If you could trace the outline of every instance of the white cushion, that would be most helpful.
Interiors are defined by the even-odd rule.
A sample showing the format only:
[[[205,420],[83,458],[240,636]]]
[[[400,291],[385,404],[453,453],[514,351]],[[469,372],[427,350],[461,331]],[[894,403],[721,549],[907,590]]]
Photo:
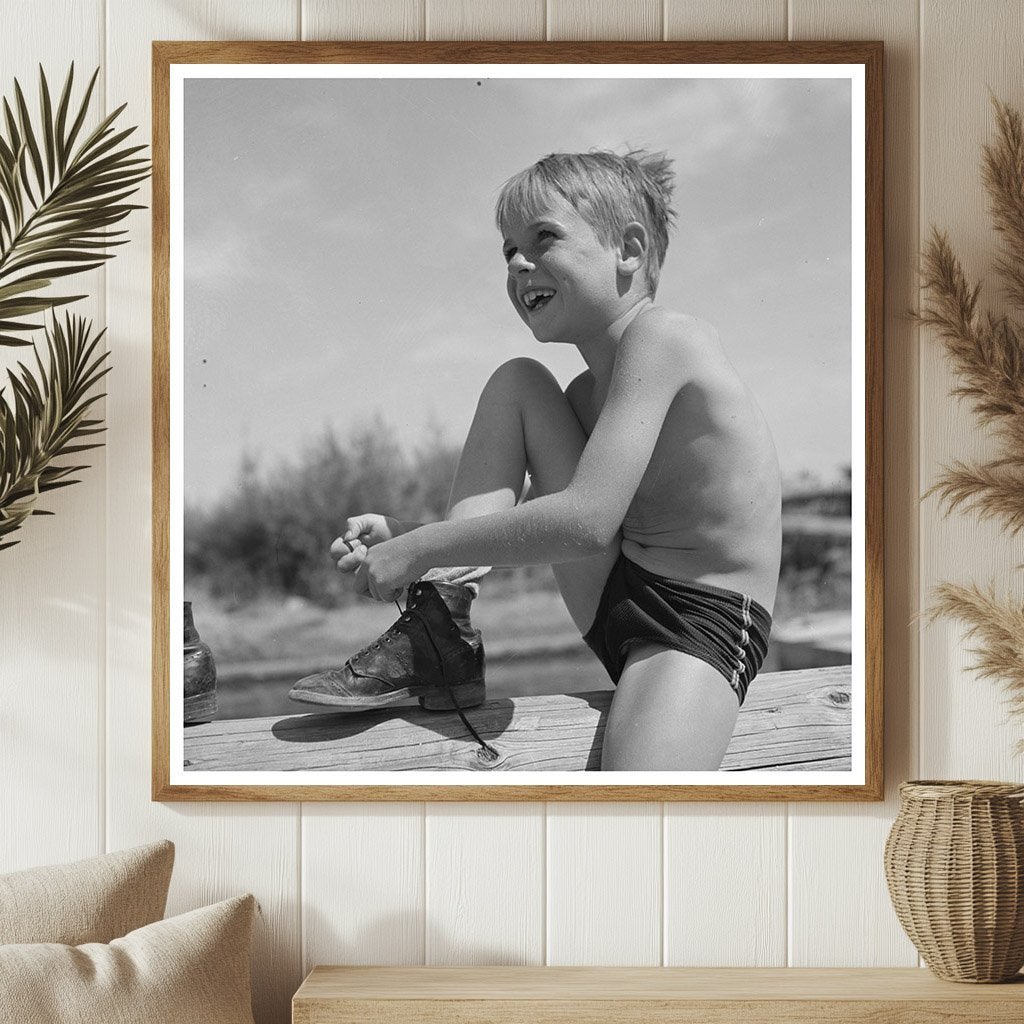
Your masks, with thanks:
[[[251,927],[257,903],[248,894],[151,924],[107,944],[91,943],[76,946],[57,944],[13,944],[0,946],[0,1021],[32,1024],[254,1024],[251,1009],[250,962]]]
[[[174,845],[167,840],[68,864],[39,867],[0,876],[0,944],[38,942],[63,943],[74,945],[91,942],[108,942],[163,917],[174,858]]]

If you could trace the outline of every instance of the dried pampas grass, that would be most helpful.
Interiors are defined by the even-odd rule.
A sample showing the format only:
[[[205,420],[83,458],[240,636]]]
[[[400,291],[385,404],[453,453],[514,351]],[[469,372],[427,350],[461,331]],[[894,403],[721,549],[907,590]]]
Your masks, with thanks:
[[[951,393],[968,401],[981,424],[992,430],[998,449],[992,458],[974,463],[958,461],[945,467],[926,495],[937,494],[945,516],[956,510],[999,521],[1011,537],[1024,530],[1024,336],[1021,325],[1007,316],[977,312],[980,285],[969,282],[945,234],[934,229],[923,255],[924,285],[928,302],[916,319],[936,331],[944,343],[959,382]],[[1012,711],[1024,715],[1024,605],[999,598],[994,589],[945,583],[936,588],[932,616],[949,616],[966,623],[979,676],[1004,680],[1010,695]],[[1001,238],[1001,248],[994,264],[1009,302],[1024,309],[1024,130],[1020,113],[993,97],[997,126],[997,141],[984,147],[982,179],[988,196],[994,225]]]
[[[977,643],[969,652],[977,659],[975,669],[981,677],[1002,680],[1006,684],[1013,710],[1018,713],[1024,713],[1024,605],[1014,606],[1004,603],[996,594],[994,588],[983,589],[974,584],[967,586],[944,583],[935,588],[935,602],[930,611],[932,617],[949,616],[965,623],[967,627],[966,638]]]

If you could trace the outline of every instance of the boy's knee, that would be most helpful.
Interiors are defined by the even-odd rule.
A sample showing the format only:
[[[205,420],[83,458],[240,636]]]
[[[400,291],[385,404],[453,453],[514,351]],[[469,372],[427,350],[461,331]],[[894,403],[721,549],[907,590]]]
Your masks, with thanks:
[[[527,392],[532,393],[541,388],[554,388],[561,391],[556,379],[546,367],[536,360],[528,357],[516,357],[500,365],[494,372],[488,382],[487,389],[498,390],[505,392],[511,391],[519,393]]]

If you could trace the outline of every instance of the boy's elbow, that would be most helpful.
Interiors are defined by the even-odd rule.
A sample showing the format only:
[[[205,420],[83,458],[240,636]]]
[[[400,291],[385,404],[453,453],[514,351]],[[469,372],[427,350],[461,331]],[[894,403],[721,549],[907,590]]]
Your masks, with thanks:
[[[578,528],[575,532],[579,549],[584,556],[596,555],[602,553],[617,542],[619,538],[620,524],[598,515],[582,517],[578,523]]]
[[[590,496],[577,494],[571,486],[561,493],[557,499],[562,503],[561,528],[573,551],[577,557],[586,557],[599,554],[618,542],[621,522],[613,517],[604,505]]]

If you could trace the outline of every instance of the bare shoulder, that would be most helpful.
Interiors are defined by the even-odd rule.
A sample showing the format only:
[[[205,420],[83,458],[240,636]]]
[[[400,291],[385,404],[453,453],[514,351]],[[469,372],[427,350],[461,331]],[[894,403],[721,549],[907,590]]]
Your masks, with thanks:
[[[644,346],[670,351],[718,344],[718,333],[713,325],[699,318],[660,306],[654,305],[645,310],[632,321],[623,336],[623,342],[634,347]]]
[[[657,306],[651,306],[636,317],[628,326],[621,339],[617,355],[620,372],[637,375],[648,381],[659,380],[667,386],[681,387],[686,383],[706,375],[709,356],[714,363],[714,354],[721,352],[717,331],[712,325],[695,317]]]

